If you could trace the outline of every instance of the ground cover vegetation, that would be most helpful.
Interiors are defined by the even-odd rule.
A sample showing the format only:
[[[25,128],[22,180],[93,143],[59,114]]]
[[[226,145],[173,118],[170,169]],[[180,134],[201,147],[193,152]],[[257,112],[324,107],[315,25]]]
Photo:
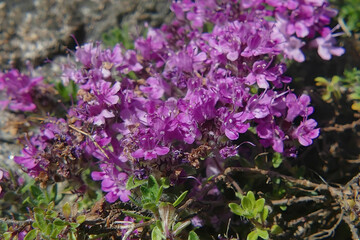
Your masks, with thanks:
[[[172,2],[173,21],[158,28],[147,27],[139,36],[129,36],[127,29],[116,29],[104,34],[101,42],[80,44],[71,52],[59,78],[35,75],[31,69],[27,72],[10,69],[0,73],[0,90],[5,94],[0,106],[17,114],[17,120],[9,122],[8,128],[21,133],[19,141],[24,147],[21,153],[12,158],[25,174],[5,166],[0,169],[0,236],[4,239],[190,239],[359,239],[359,149],[358,132],[360,105],[360,72],[355,65],[359,63],[360,43],[358,34],[360,11],[356,1],[329,2],[324,0],[295,0],[287,1],[257,0],[247,1],[185,0]]]

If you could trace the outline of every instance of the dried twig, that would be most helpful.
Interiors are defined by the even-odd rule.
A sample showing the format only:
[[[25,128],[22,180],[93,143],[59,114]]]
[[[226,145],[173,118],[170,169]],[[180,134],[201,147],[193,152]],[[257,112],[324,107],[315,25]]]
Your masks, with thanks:
[[[359,182],[360,177],[360,173],[359,173],[351,179],[344,187],[344,189],[346,189],[352,185],[358,182]]]
[[[328,190],[329,186],[325,184],[320,184],[314,183],[310,181],[302,179],[297,179],[290,176],[287,176],[273,171],[260,169],[255,168],[239,167],[227,167],[229,168],[225,169],[224,174],[227,175],[232,172],[237,172],[235,171],[244,172],[255,173],[265,175],[271,177],[278,177],[290,182],[303,186],[311,188],[313,188],[316,190]]]
[[[288,222],[287,227],[290,228],[294,227],[299,224],[302,223],[306,222],[309,219],[316,216],[320,216],[324,218],[325,218],[331,214],[331,211],[323,209],[319,209],[319,210],[312,212],[305,216],[299,217],[301,218],[294,219]]]
[[[322,195],[318,195],[320,196],[309,196],[295,197],[295,196],[291,198],[277,200],[273,200],[271,201],[273,205],[288,205],[288,206],[293,204],[305,202],[313,201],[318,203],[319,202],[326,200],[326,196]]]
[[[0,222],[2,222],[12,225],[26,225],[31,224],[35,221],[31,219],[23,220],[17,220],[2,218],[0,218]]]
[[[339,217],[335,224],[329,229],[323,230],[314,234],[310,235],[308,239],[311,240],[323,239],[329,237],[333,234],[335,230],[340,224],[343,219],[344,215],[344,211],[342,209]]]
[[[344,125],[338,124],[334,124],[334,126],[325,127],[320,130],[323,131],[327,132],[332,131],[343,132],[345,130],[349,129],[353,129],[358,125],[360,125],[360,119],[357,120],[351,123],[347,124],[342,124]]]
[[[152,220],[148,220],[150,221],[134,224],[125,225],[125,227],[129,227],[128,228],[127,232],[124,235],[122,239],[123,240],[127,240],[128,238],[134,230],[138,228],[147,226],[151,225],[154,221],[153,218]],[[124,224],[124,222],[122,221],[115,221],[114,224]]]
[[[360,237],[357,229],[351,221],[349,217],[350,216],[344,216],[343,218],[345,222],[346,222],[349,227],[350,230],[352,234],[352,238],[353,240],[357,240],[360,239]]]
[[[82,134],[88,137],[93,143],[104,155],[108,160],[109,158],[109,157],[106,153],[104,149],[96,142],[90,134],[85,132],[78,128],[77,128],[73,125],[69,124],[69,127],[76,131],[77,131]]]

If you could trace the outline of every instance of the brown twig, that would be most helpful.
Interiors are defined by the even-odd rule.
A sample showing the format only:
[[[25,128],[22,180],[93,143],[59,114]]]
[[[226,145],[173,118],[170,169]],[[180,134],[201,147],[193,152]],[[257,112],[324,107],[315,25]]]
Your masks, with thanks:
[[[360,238],[359,233],[358,235],[358,231],[357,229],[351,221],[349,217],[350,216],[344,216],[343,219],[347,224],[348,225],[350,230],[352,234],[352,239],[355,240],[359,240]]]
[[[135,224],[133,224],[125,225],[126,228],[128,225],[128,229],[127,231],[124,235],[122,239],[123,240],[127,240],[130,235],[134,230],[138,228],[147,226],[151,225],[154,221],[154,219],[150,220],[149,221]],[[114,224],[118,224],[117,223],[123,224],[123,222],[116,222],[115,220]]]
[[[76,131],[77,131],[82,134],[88,137],[93,143],[104,155],[108,160],[109,158],[109,157],[106,153],[104,149],[95,141],[91,135],[85,132],[80,129],[77,128],[73,125],[69,124],[69,127]]]
[[[310,188],[314,188],[316,190],[328,190],[329,186],[325,184],[320,184],[314,183],[310,181],[302,179],[297,179],[290,176],[287,176],[273,171],[260,169],[255,168],[239,167],[228,167],[224,172],[225,175],[228,175],[229,173],[238,171],[239,172],[244,172],[255,173],[265,175],[271,177],[278,177],[290,182],[303,186]]]
[[[305,202],[313,201],[318,203],[319,202],[326,200],[326,196],[322,195],[318,196],[309,196],[295,197],[295,196],[291,198],[277,200],[273,200],[271,201],[273,205],[288,205],[288,206],[293,204]]]
[[[330,215],[331,213],[331,211],[323,209],[319,209],[319,210],[312,212],[305,216],[299,217],[301,218],[294,219],[288,222],[287,227],[290,228],[295,226],[301,223],[303,223],[307,221],[307,219],[309,219],[315,216],[321,216],[326,217]]]
[[[360,173],[359,173],[355,176],[348,182],[346,184],[344,187],[344,189],[346,189],[352,185],[358,182],[360,178]]]
[[[351,123],[347,124],[342,124],[344,125],[339,124],[335,124],[334,126],[325,127],[320,130],[323,131],[327,132],[332,131],[343,132],[345,130],[349,129],[353,129],[358,125],[360,125],[360,119],[357,120]]]
[[[31,224],[35,221],[31,219],[23,220],[17,220],[2,218],[0,218],[0,222],[2,222],[6,223],[10,225],[26,225]]]
[[[328,237],[332,235],[343,219],[344,215],[344,211],[342,209],[339,217],[335,224],[329,229],[326,229],[311,235],[310,235],[308,239],[311,240],[323,239]]]

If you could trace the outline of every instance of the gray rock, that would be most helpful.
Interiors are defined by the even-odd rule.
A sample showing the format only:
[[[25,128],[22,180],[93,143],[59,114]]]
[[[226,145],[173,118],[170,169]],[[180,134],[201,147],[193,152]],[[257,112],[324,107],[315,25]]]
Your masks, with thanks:
[[[68,47],[73,48],[75,44],[71,36],[72,34],[81,42],[96,41],[100,40],[103,33],[116,26],[125,25],[130,26],[130,32],[134,34],[138,33],[146,21],[152,26],[158,26],[171,18],[169,7],[170,1],[166,0],[35,0],[31,1],[27,0],[6,0],[0,3],[0,53],[0,64],[2,69],[8,69],[12,67],[23,68],[26,60],[29,60],[35,66],[42,65],[47,58],[53,58],[58,55],[65,54]]]

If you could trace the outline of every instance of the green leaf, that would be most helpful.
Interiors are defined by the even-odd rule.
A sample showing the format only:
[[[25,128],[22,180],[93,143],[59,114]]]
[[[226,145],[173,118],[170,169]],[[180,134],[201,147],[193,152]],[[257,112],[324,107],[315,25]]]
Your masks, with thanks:
[[[23,201],[22,204],[25,205],[29,204],[30,205],[35,205],[34,201],[32,201],[30,197],[26,197]]]
[[[254,212],[254,214],[260,213],[259,212],[263,211],[265,202],[265,199],[263,198],[258,199],[255,203]]]
[[[172,230],[173,230],[173,234],[176,236],[181,233],[181,231],[191,224],[191,221],[190,220],[183,222],[179,222],[176,224],[175,225]]]
[[[266,220],[268,216],[269,210],[267,207],[264,207],[262,212],[260,214],[261,220],[263,224]]]
[[[194,231],[190,231],[189,233],[188,240],[200,240],[200,239],[196,233]]]
[[[61,81],[57,81],[54,86],[61,98],[64,102],[69,102],[72,100],[76,99],[77,91],[77,85],[71,80],[68,85],[65,86]]]
[[[162,220],[163,228],[165,231],[170,228],[175,220],[175,209],[171,203],[167,203],[163,202],[159,205],[159,207],[158,211],[161,219]]]
[[[40,188],[39,189],[36,185],[32,185],[31,187],[30,185],[30,192],[34,198],[39,200],[44,198],[43,194]]]
[[[134,73],[136,72],[131,71],[127,74],[129,78],[133,80],[137,80],[138,78],[136,74]]]
[[[52,219],[56,217],[57,217],[58,213],[57,215],[57,212],[53,211],[47,211],[46,214],[46,218],[48,219]]]
[[[186,191],[182,193],[176,200],[173,204],[174,207],[178,206],[184,199],[186,196],[188,192],[189,191]]]
[[[203,26],[203,32],[209,33],[212,32],[213,28],[214,28],[214,24],[209,22],[206,22]]]
[[[135,205],[139,207],[142,207],[142,204],[133,197],[130,195],[128,196],[131,202]]]
[[[336,84],[341,80],[339,76],[336,75],[332,77],[331,84],[334,85]]]
[[[76,237],[74,233],[73,232],[69,232],[68,235],[68,239],[71,240],[76,240]]]
[[[69,202],[67,202],[63,205],[62,209],[63,213],[63,216],[67,219],[69,219],[71,215],[71,207]]]
[[[57,191],[58,187],[57,189],[57,184],[54,184],[52,188],[50,193],[50,197],[51,201],[55,202],[57,197]],[[76,97],[75,95],[74,99]]]
[[[251,232],[247,235],[247,240],[257,240],[258,239],[258,235],[256,230],[255,230]]]
[[[53,209],[55,205],[54,201],[52,201],[48,204],[47,209],[48,210],[53,210]]]
[[[267,240],[268,238],[269,240],[269,234],[267,230],[257,228],[256,230],[258,235],[259,236],[263,239]]]
[[[12,232],[6,232],[3,234],[4,240],[11,240],[12,236]]]
[[[150,202],[156,202],[157,204],[157,199],[159,195],[160,188],[154,176],[150,175],[148,179],[148,180],[147,184],[141,185],[140,189],[142,194],[142,201],[143,203]]]
[[[155,226],[152,231],[151,235],[151,239],[154,240],[161,240],[165,238],[161,231],[160,230],[157,226]]]
[[[156,211],[157,213],[157,207],[155,203],[151,202],[143,204],[143,208],[147,210],[149,210],[155,213]]]
[[[166,189],[170,187],[170,182],[169,178],[163,177],[160,179],[161,185],[162,185],[164,189]]]
[[[282,228],[278,225],[277,226],[276,224],[272,226],[271,229],[271,234],[276,235],[280,234],[284,232]]]
[[[153,193],[154,196],[158,196],[159,186],[155,177],[151,175],[150,175],[148,179],[148,184],[147,186],[151,193]]]
[[[246,196],[242,198],[241,204],[243,209],[248,212],[252,212],[253,210],[255,201],[253,202],[249,199],[250,198]]]
[[[84,215],[79,215],[81,216],[77,216],[76,221],[78,224],[82,224],[86,219],[86,216]]]
[[[5,233],[8,229],[8,227],[6,223],[4,222],[0,222],[0,233]]]
[[[58,218],[56,218],[53,222],[54,225],[57,226],[67,226],[67,222],[64,221]]]
[[[55,226],[54,224],[54,228],[53,231],[50,236],[51,238],[56,239],[58,238],[58,236],[65,227]]]
[[[47,225],[45,221],[44,215],[36,213],[35,214],[35,220],[38,225],[38,227],[39,227],[41,231],[45,232]]]
[[[325,78],[321,77],[317,77],[315,78],[316,86],[325,86],[329,84],[329,83]]]
[[[36,238],[38,234],[38,231],[35,229],[32,230],[26,234],[25,238],[23,239],[26,240],[32,240]]]
[[[39,228],[39,224],[37,222],[33,222],[32,225],[33,228]]]
[[[46,228],[46,231],[44,232],[46,236],[50,236],[54,228],[53,224],[51,223],[49,223]]]
[[[45,210],[41,208],[37,207],[35,207],[34,210],[35,213],[43,215],[45,214]]]
[[[81,224],[77,223],[71,223],[69,224],[72,229],[73,230],[74,230]]]
[[[159,188],[155,202],[155,203],[159,202],[160,199],[164,188],[162,187],[164,186],[160,186],[160,188]]]
[[[228,205],[230,208],[231,212],[235,213],[236,215],[243,216],[245,215],[245,210],[239,205],[235,203],[229,203],[229,205]]]
[[[246,197],[249,198],[249,199],[254,207],[255,201],[255,197],[253,192],[251,191],[248,192]]]
[[[282,211],[286,211],[287,207],[286,205],[281,205],[280,208]]]
[[[126,184],[126,188],[127,190],[131,190],[138,187],[139,186],[146,183],[147,181],[146,179],[142,180],[140,180],[136,178],[133,175],[129,177],[127,182]]]
[[[242,199],[244,196],[242,193],[238,192],[235,193],[235,194],[238,198],[242,200]]]
[[[47,209],[49,203],[48,202],[46,199],[40,199],[38,203],[38,207],[42,208],[43,209]]]
[[[272,164],[274,168],[278,168],[281,164],[283,160],[281,154],[276,152],[276,153],[273,154],[272,163]]]

